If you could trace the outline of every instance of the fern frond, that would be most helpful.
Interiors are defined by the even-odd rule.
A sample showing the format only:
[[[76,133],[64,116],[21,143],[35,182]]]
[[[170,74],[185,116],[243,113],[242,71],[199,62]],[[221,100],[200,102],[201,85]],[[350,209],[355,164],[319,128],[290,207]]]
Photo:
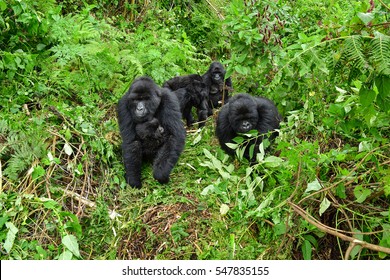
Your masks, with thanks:
[[[363,44],[363,37],[356,35],[357,36],[352,36],[346,39],[344,45],[344,51],[343,56],[344,60],[350,61],[351,66],[359,69],[368,68],[368,63],[363,52],[364,47]]]
[[[376,37],[372,40],[370,53],[373,65],[379,74],[390,75],[390,37],[383,34],[378,33]]]
[[[6,139],[7,150],[0,151],[0,155],[7,157],[5,167],[3,174],[9,178],[13,180],[17,180],[21,173],[27,170],[31,165],[34,160],[42,158],[45,155],[46,147],[45,141],[42,141],[42,135],[36,134],[26,134],[22,132],[14,132],[10,131]]]

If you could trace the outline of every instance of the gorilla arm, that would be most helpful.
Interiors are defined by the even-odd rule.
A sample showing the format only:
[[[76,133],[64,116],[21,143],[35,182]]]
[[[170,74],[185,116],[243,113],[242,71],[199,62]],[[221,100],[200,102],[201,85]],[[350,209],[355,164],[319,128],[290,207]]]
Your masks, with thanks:
[[[155,116],[159,119],[160,125],[163,127],[166,134],[166,139],[155,157],[153,164],[153,177],[161,183],[167,183],[169,180],[169,176],[173,168],[176,164],[182,151],[184,150],[186,132],[183,124],[181,120],[181,114],[179,104],[175,95],[170,93],[168,89],[162,89],[162,94],[160,107]]]
[[[141,172],[142,154],[142,150],[141,143],[135,139],[136,134],[135,131],[135,125],[131,115],[128,108],[128,95],[124,95],[118,103],[117,110],[118,121],[122,140],[122,153],[125,165],[126,177],[126,182],[130,185],[134,187],[141,188]]]
[[[255,99],[257,104],[257,109],[259,117],[258,123],[257,124],[257,128],[260,134],[264,134],[270,131],[272,131],[279,128],[279,124],[282,118],[273,102],[271,100],[261,97],[259,97]],[[275,138],[276,134],[278,133],[273,133],[271,139]]]
[[[237,134],[234,131],[229,121],[229,103],[223,106],[220,111],[218,115],[217,121],[216,132],[218,138],[221,146],[224,151],[233,156],[235,152],[225,144],[228,143],[233,143],[232,139],[236,137]]]

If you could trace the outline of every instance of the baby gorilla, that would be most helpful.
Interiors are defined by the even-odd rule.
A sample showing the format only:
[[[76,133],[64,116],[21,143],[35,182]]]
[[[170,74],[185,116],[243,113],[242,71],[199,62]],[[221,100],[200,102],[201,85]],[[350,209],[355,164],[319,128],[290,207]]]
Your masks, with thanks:
[[[254,163],[256,154],[259,152],[259,146],[265,136],[271,141],[279,134],[274,130],[279,128],[279,124],[282,118],[273,102],[267,98],[261,97],[254,97],[248,94],[237,94],[231,98],[229,102],[222,107],[217,119],[216,133],[222,148],[225,151],[229,154],[234,155],[235,151],[227,146],[226,143],[233,143],[233,139],[240,134],[248,132],[251,130],[257,130],[259,135],[256,139],[251,140],[247,146],[244,153],[244,157]],[[254,150],[253,157],[250,156],[249,149],[251,145],[255,145]],[[269,132],[271,132],[270,136],[265,135]]]
[[[165,137],[164,132],[164,128],[160,124],[157,118],[153,118],[152,120],[143,122],[136,125],[135,130],[137,135],[140,139],[142,144],[142,148],[144,151],[146,156],[152,156],[154,155],[149,153],[156,151],[163,143]]]

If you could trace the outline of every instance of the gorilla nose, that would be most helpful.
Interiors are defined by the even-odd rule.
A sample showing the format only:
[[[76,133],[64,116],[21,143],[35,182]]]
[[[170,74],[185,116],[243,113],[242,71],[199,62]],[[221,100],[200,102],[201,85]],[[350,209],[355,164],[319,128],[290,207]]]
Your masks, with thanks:
[[[246,122],[243,122],[242,126],[243,130],[249,130],[251,128],[251,124],[249,122],[245,121]]]

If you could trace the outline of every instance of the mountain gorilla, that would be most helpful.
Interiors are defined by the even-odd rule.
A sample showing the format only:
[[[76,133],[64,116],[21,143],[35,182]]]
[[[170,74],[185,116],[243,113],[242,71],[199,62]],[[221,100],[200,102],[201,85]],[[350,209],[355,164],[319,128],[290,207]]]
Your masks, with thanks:
[[[279,124],[282,118],[273,102],[267,98],[261,97],[255,97],[248,94],[237,94],[232,97],[229,102],[222,107],[217,118],[216,133],[223,151],[224,150],[229,154],[234,155],[235,151],[227,146],[226,143],[233,143],[233,139],[241,133],[245,133],[251,130],[257,130],[260,136],[250,142],[244,153],[244,157],[254,163],[255,159],[250,158],[249,149],[251,145],[255,144],[253,156],[254,158],[259,151],[259,146],[265,137],[271,141],[279,134],[274,130],[279,128]],[[270,136],[263,135],[269,132],[271,132]]]
[[[209,92],[209,106],[208,115],[212,115],[212,109],[220,106],[220,103],[225,104],[229,101],[229,91],[233,90],[232,86],[232,82],[230,77],[224,81],[226,72],[224,68],[221,63],[217,62],[212,62],[207,72],[202,76],[203,80],[206,85]]]
[[[179,101],[182,114],[183,118],[187,120],[186,121],[188,127],[192,125],[194,121],[192,114],[192,107],[196,107],[197,112],[199,127],[203,127],[207,118],[208,110],[208,93],[207,88],[201,76],[196,74],[192,74],[185,76],[178,76],[171,79],[165,82],[162,86],[172,90],[176,95]]]
[[[165,138],[164,129],[160,124],[157,118],[153,118],[152,120],[143,122],[138,124],[136,124],[135,129],[137,135],[140,139],[142,144],[142,148],[145,153],[150,153],[150,151],[156,151],[162,144]]]
[[[122,139],[122,149],[123,157],[126,173],[126,180],[129,185],[139,188],[142,186],[141,179],[141,169],[143,161],[148,160],[153,160],[153,175],[155,179],[161,183],[167,183],[171,172],[177,161],[184,147],[185,141],[185,129],[181,120],[181,116],[179,104],[176,96],[171,94],[169,90],[161,88],[149,77],[141,77],[134,81],[127,92],[120,100],[117,107],[117,113],[119,126]],[[162,139],[158,140],[147,134],[147,127],[156,125],[153,119],[157,119],[157,126],[155,133],[158,129]]]

